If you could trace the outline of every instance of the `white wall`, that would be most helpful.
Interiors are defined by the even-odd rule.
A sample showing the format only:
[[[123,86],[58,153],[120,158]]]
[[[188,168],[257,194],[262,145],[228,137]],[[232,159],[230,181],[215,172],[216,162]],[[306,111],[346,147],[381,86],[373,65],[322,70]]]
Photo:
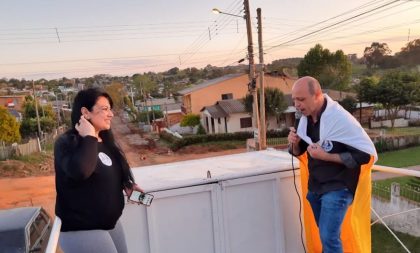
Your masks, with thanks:
[[[371,127],[373,128],[388,127],[392,127],[391,120],[383,120],[385,121],[381,121],[375,122],[376,121],[371,121]],[[397,118],[399,119],[395,119],[394,123],[394,127],[407,127],[408,125],[408,120],[406,120],[402,118]]]
[[[240,118],[253,117],[247,113],[237,113],[235,114],[231,114],[229,118],[227,120],[227,129],[229,133],[238,132],[249,131],[253,131],[253,127],[245,128],[241,128],[240,125]]]

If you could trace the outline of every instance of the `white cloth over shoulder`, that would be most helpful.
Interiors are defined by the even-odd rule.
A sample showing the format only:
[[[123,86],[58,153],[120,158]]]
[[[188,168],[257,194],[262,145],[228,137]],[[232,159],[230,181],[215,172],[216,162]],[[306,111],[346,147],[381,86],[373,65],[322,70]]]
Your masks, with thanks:
[[[333,101],[327,94],[323,94],[327,101],[327,105],[325,110],[322,114],[320,120],[320,139],[318,144],[324,147],[326,143],[333,141],[339,142],[350,146],[367,153],[375,157],[375,163],[378,158],[376,150],[374,145],[370,138],[356,119],[351,114],[335,101]],[[308,120],[306,116],[302,116],[298,126],[297,133],[300,138],[309,144],[313,143],[310,137],[308,137],[306,132]]]

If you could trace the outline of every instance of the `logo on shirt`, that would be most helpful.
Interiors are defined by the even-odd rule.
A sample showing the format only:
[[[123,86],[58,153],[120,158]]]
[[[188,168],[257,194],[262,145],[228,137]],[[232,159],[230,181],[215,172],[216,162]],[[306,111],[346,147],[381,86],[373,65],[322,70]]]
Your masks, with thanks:
[[[103,164],[107,166],[111,166],[112,165],[112,161],[110,157],[106,154],[102,152],[99,152],[98,155],[99,158]]]
[[[333,149],[333,145],[332,141],[326,140],[324,140],[321,146],[324,150],[324,151],[329,152]]]

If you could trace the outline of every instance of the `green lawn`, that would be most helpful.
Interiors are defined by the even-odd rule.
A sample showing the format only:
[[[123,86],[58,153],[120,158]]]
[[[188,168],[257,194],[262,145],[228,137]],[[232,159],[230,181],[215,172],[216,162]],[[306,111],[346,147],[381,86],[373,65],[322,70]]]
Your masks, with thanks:
[[[388,128],[384,129],[386,135],[405,136],[408,135],[420,135],[420,127],[398,127],[391,129],[392,128]]]
[[[420,165],[420,146],[416,146],[418,147],[414,147],[395,151],[380,153],[378,154],[379,158],[377,163],[375,164],[381,165],[400,168],[405,167],[417,165]]]
[[[372,253],[403,253],[407,252],[396,240],[386,228],[381,224],[376,224],[372,226]],[[410,251],[414,253],[415,252],[419,253],[420,245],[420,237],[415,237],[407,234],[394,231],[395,233]]]
[[[399,168],[417,165],[420,165],[420,146],[395,151],[380,153],[379,158],[377,164],[387,166]],[[392,183],[394,182],[398,183],[402,186],[406,186],[409,182],[413,183],[414,177],[410,176],[403,176],[377,181],[375,181],[376,186],[382,189],[389,189]],[[410,194],[407,195],[405,191],[401,191],[401,195],[418,202],[419,196]],[[384,197],[381,191],[377,189],[373,189],[373,192],[375,195]],[[387,199],[391,196],[386,196]]]

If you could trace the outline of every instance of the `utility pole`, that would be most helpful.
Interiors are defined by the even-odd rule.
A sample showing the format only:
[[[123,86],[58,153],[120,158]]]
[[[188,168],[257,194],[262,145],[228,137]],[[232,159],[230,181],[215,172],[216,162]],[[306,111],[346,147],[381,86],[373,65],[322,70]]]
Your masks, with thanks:
[[[60,125],[60,109],[58,103],[58,92],[57,94],[55,93],[54,92],[56,102],[56,106],[57,118],[57,129]]]
[[[152,124],[150,122],[149,111],[147,101],[147,94],[143,89],[142,87],[141,92],[142,90],[142,94],[144,98],[144,108],[146,109],[146,113],[147,121],[148,125]]]
[[[254,129],[254,138],[256,132],[259,137],[256,140],[256,150],[260,150],[261,137],[260,128],[258,102],[256,86],[255,75],[255,68],[253,50],[252,29],[251,24],[251,20],[249,6],[249,0],[244,0],[244,5],[246,24],[247,29],[248,47],[249,70],[249,77],[250,85],[249,90],[253,97],[253,121],[255,128],[256,126],[256,131]]]
[[[134,103],[134,99],[133,94],[132,83],[130,86],[130,92],[131,98],[132,106],[135,107]]]
[[[260,68],[259,72],[260,90],[260,133],[259,131],[260,139],[260,150],[265,150],[267,146],[266,141],[266,134],[265,111],[265,92],[264,67],[265,69],[264,63],[263,52],[262,31],[262,27],[261,8],[257,8],[258,30],[258,36],[259,54],[259,58]]]
[[[36,97],[34,81],[32,79],[33,92],[34,96],[35,108],[37,121],[38,133],[39,138],[41,138],[41,129],[39,115],[37,101]]]

